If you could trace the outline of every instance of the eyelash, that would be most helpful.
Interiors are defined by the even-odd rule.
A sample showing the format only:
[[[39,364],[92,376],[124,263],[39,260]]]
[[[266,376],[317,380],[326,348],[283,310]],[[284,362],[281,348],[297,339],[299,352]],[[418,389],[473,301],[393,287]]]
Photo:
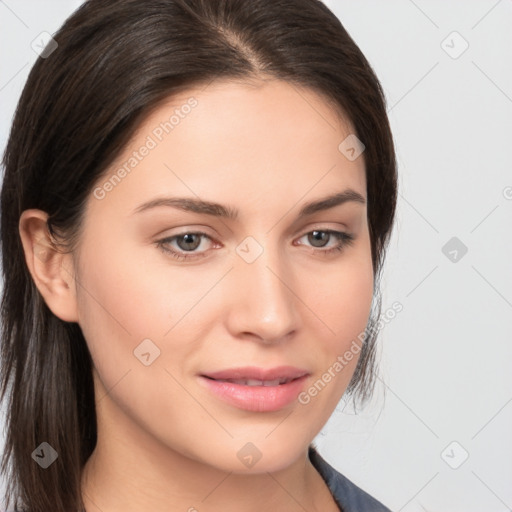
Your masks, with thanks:
[[[206,251],[203,253],[184,253],[165,247],[165,245],[176,239],[184,236],[188,234],[204,236],[212,241],[211,237],[205,233],[189,231],[159,240],[156,243],[157,247],[161,249],[165,253],[178,260],[182,260],[197,259],[206,256]],[[336,252],[340,252],[348,246],[352,245],[355,239],[354,235],[344,232],[327,229],[315,229],[306,233],[299,238],[301,238],[313,232],[329,233],[339,240],[336,246],[326,250],[318,248],[314,248],[313,252],[323,253],[323,255],[328,256]]]

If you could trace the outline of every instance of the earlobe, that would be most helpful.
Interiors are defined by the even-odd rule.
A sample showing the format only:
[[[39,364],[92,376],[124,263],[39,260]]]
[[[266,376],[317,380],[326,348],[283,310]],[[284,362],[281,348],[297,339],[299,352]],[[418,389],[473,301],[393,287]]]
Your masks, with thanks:
[[[63,252],[56,244],[48,229],[47,222],[48,214],[42,210],[30,209],[24,211],[20,217],[19,230],[27,266],[34,282],[50,310],[60,319],[67,322],[78,322],[74,273],[71,254]]]

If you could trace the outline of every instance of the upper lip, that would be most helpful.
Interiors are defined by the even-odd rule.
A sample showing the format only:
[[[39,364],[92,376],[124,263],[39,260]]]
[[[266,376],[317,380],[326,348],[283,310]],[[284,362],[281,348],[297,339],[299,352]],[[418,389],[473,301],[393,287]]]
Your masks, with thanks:
[[[248,367],[242,367],[232,368],[214,372],[203,373],[202,375],[216,380],[241,379],[248,379],[264,381],[272,381],[278,379],[285,379],[292,380],[303,376],[310,373],[306,370],[291,366],[280,366],[272,368]]]

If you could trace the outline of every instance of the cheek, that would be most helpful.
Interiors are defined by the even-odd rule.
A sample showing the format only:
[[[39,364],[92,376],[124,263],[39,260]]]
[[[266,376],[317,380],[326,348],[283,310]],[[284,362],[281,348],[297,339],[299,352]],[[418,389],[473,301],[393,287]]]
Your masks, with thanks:
[[[184,343],[169,344],[174,330],[165,338],[164,336],[187,311],[187,301],[183,300],[183,290],[190,290],[182,283],[176,283],[164,278],[160,272],[150,270],[150,266],[137,252],[120,250],[121,245],[105,243],[97,246],[81,259],[88,262],[82,272],[79,299],[80,326],[87,342],[96,371],[99,397],[107,394],[128,415],[141,421],[150,422],[143,428],[148,429],[156,411],[167,422],[175,421],[179,410],[190,407],[186,396],[175,379],[165,371],[169,366],[172,374],[177,373],[170,362],[175,360],[179,362],[186,359],[186,351],[191,349]],[[150,365],[143,364],[143,353],[149,353]],[[108,415],[120,414],[116,409],[109,409]],[[110,407],[106,400],[101,402],[103,407]],[[168,402],[169,397],[173,397],[172,408]],[[121,259],[120,254],[130,255]],[[188,341],[178,336],[179,341]],[[178,323],[177,331],[182,324]],[[176,374],[180,382],[180,375]]]
[[[333,349],[342,349],[345,344],[364,330],[368,322],[373,295],[374,280],[369,241],[368,244],[362,244],[358,251],[348,253],[317,278],[313,293],[310,292],[311,308],[326,327],[325,332],[332,334],[324,336],[327,340],[331,339],[329,346]]]
[[[80,272],[78,293],[79,305],[79,322],[98,370],[103,370],[106,378],[116,379],[130,368],[137,368],[141,365],[134,352],[145,339],[151,340],[159,351],[159,363],[169,367],[171,351],[173,362],[184,356],[186,351],[192,350],[194,344],[184,343],[195,338],[200,329],[200,323],[197,315],[204,310],[200,302],[218,278],[219,270],[209,271],[198,266],[187,271],[174,264],[171,269],[165,255],[157,248],[135,248],[118,239],[103,237],[97,244],[88,246],[80,260],[86,262]]]
[[[334,406],[345,390],[355,370],[360,354],[363,337],[369,318],[373,296],[374,278],[370,250],[370,242],[368,238],[366,243],[362,244],[355,250],[340,259],[331,269],[316,280],[315,292],[309,294],[309,306],[317,318],[317,338],[314,355],[321,380],[326,383],[331,391],[322,395],[321,401],[324,401],[327,410]],[[321,388],[322,383],[317,387]]]
[[[158,316],[155,312],[155,300],[150,300],[145,285],[148,279],[145,267],[141,260],[136,262],[137,256],[132,250],[125,250],[121,244],[114,240],[102,238],[94,247],[90,244],[86,246],[81,257],[82,264],[80,271],[78,293],[79,323],[90,350],[94,362],[100,374],[106,378],[116,380],[129,369],[139,363],[135,358],[133,351],[145,338],[158,340],[165,328],[157,322]],[[158,288],[153,288],[153,294],[158,293]]]
[[[159,254],[158,249],[136,248],[120,240],[102,240],[93,249],[89,248],[81,259],[88,262],[81,271],[81,307],[84,326],[98,331],[101,323],[102,335],[115,331],[123,332],[125,338],[130,339],[135,343],[139,338],[160,338],[176,323],[181,311],[195,296],[194,290],[198,286],[185,286],[183,272],[176,272],[170,276],[168,269],[162,265],[164,258]]]
[[[310,309],[321,318],[334,334],[339,335],[352,330],[352,326],[359,326],[367,321],[373,293],[373,276],[366,266],[352,265],[324,277],[321,282],[317,281],[317,289],[312,297],[312,302],[315,306]]]
[[[373,275],[372,266],[363,258],[350,258],[350,265],[348,258],[336,270],[330,273],[330,278],[319,279],[316,293],[310,296],[315,306],[315,314],[321,321],[314,319],[309,325],[309,332],[315,334],[314,345],[310,347],[309,354],[316,374],[298,397],[299,409],[304,419],[304,428],[308,430],[309,436],[314,437],[330,417],[345,392],[357,366],[361,351],[361,340],[368,322],[373,294]]]

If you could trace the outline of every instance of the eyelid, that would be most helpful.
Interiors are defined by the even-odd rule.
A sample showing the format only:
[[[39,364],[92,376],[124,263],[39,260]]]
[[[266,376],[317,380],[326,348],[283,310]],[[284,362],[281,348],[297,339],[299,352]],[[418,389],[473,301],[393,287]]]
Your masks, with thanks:
[[[324,222],[318,221],[313,223],[309,226],[300,230],[301,234],[293,236],[299,238],[313,231],[340,231],[348,233],[352,232],[347,223],[337,222]],[[221,236],[214,230],[205,225],[197,224],[186,226],[188,225],[177,227],[180,231],[176,233],[172,233],[162,238],[171,238],[181,236],[187,234],[199,234],[204,235],[212,240],[216,240],[217,237]],[[161,231],[161,233],[166,233],[173,230],[166,229]],[[325,224],[335,224],[335,227],[330,227]],[[216,233],[214,234],[210,234],[210,230]],[[161,234],[155,235],[161,237]]]
[[[201,252],[188,251],[184,251],[166,248],[165,245],[170,243],[178,238],[188,234],[197,235],[202,238],[207,238],[214,244],[220,244],[217,240],[205,232],[192,229],[185,229],[180,232],[160,239],[156,241],[156,245],[164,252],[170,254],[175,260],[198,260],[207,256],[210,250],[206,250]],[[297,239],[300,239],[315,231],[327,233],[333,238],[338,240],[337,244],[326,249],[321,247],[306,246],[300,242],[299,245],[309,248],[310,252],[316,254],[322,254],[326,257],[336,251],[342,251],[348,246],[352,245],[355,240],[355,235],[347,231],[320,226],[314,226],[304,231]]]

